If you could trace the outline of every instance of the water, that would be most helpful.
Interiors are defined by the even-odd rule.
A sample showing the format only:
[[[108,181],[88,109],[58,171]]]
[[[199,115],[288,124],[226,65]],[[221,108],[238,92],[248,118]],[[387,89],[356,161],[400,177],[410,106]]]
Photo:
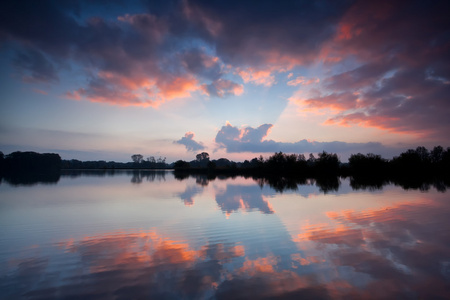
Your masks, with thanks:
[[[290,189],[274,188],[263,182],[244,177],[207,179],[201,176],[177,178],[170,172],[117,172],[111,173],[94,172],[62,175],[58,182],[26,185],[11,185],[3,181],[0,187],[0,299],[256,299],[261,298],[306,299],[439,299],[450,298],[450,196],[444,189],[406,190],[394,185],[386,185],[381,188],[353,190],[347,180],[341,179],[327,187],[310,180],[299,184],[289,184]]]

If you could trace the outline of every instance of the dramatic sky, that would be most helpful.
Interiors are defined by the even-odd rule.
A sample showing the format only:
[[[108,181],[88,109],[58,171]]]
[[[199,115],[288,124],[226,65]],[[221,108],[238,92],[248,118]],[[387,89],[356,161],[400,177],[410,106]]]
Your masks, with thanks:
[[[377,153],[389,158],[411,147],[450,146],[450,1],[179,1],[3,1],[0,10],[0,150],[7,154],[13,151],[57,152],[66,159],[129,161],[132,154],[167,157],[168,163],[177,159],[191,160],[201,151],[208,152],[213,159],[224,157],[241,161],[262,155],[267,157],[277,151],[297,153],[337,152],[343,161],[352,153]]]

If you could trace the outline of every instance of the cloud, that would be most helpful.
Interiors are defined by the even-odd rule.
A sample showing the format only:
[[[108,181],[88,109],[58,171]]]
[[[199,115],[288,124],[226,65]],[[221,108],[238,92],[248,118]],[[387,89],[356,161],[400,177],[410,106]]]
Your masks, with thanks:
[[[32,1],[28,4],[8,3],[0,14],[0,39],[15,45],[23,54],[34,50],[37,55],[18,58],[16,65],[33,80],[46,81],[57,79],[59,68],[69,64],[76,66],[86,79],[87,84],[70,87],[69,94],[77,92],[81,99],[112,104],[156,106],[162,102],[178,98],[189,97],[202,86],[207,95],[222,97],[229,94],[240,95],[243,89],[224,78],[224,61],[233,71],[238,71],[246,83],[270,86],[276,81],[273,72],[281,66],[292,66],[305,59],[300,55],[309,56],[317,51],[316,46],[331,36],[330,25],[324,21],[338,18],[333,16],[336,5],[330,3],[330,9],[322,10],[310,4],[295,5],[283,3],[275,12],[259,5],[251,8],[236,2],[214,4],[206,2],[173,1],[169,4],[142,4],[140,13],[113,15],[113,11],[124,11],[128,4],[122,3],[111,4],[123,9],[94,13],[98,5],[92,2],[74,3],[46,2],[36,8]],[[115,87],[118,77],[123,83],[129,78],[138,84]],[[158,96],[150,99],[141,89],[150,89]],[[311,11],[299,20],[297,12]],[[264,66],[270,62],[269,72]],[[114,75],[105,78],[104,73]]]
[[[235,83],[235,82],[229,80],[223,79],[219,79],[210,84],[205,84],[200,87],[201,89],[206,95],[211,96],[219,97],[221,98],[232,95],[240,95],[243,93],[244,89],[243,85]]]
[[[324,151],[347,155],[360,152],[367,153],[388,153],[388,149],[381,144],[373,142],[365,143],[349,143],[337,141],[329,142],[325,142],[309,141],[305,139],[290,143],[288,142],[278,142],[266,139],[273,124],[263,124],[256,128],[251,127],[237,128],[228,123],[218,131],[215,140],[220,148],[224,148],[228,153],[251,152],[256,153],[272,153],[276,152],[297,153],[316,153]]]
[[[213,56],[209,55],[202,50],[203,49],[194,48],[186,51],[180,54],[181,64],[190,72],[205,79],[212,80],[216,80],[220,79],[223,74],[222,66],[218,57]]]
[[[193,138],[194,138],[194,133],[192,132],[187,132],[184,137],[181,138],[181,139],[174,142],[175,143],[183,145],[186,147],[187,151],[197,151],[205,149],[205,147],[200,142],[196,142]]]
[[[319,88],[321,92],[321,97],[297,97],[296,102],[310,109],[333,109],[335,114],[330,117],[326,124],[349,126],[353,125],[377,128],[388,131],[415,135],[420,139],[437,140],[450,142],[448,134],[450,103],[447,99],[450,91],[450,58],[448,51],[450,44],[447,33],[450,23],[444,12],[450,8],[449,3],[441,2],[420,5],[416,2],[395,2],[383,1],[376,4],[363,1],[358,1],[348,9],[339,22],[336,34],[322,49],[323,53],[331,57],[351,58],[358,61],[358,66],[332,75],[322,80]]]
[[[238,71],[239,76],[241,76],[245,83],[252,83],[256,85],[263,85],[267,87],[268,87],[272,86],[275,82],[275,78],[271,71],[269,70],[255,70],[251,68],[247,68],[247,69]]]
[[[304,78],[306,77],[300,76],[296,78],[287,82],[287,85],[291,86],[304,85],[309,85],[315,83],[319,83],[321,79],[317,78],[313,78],[309,79]],[[292,77],[292,73],[291,72],[288,76],[288,78]]]
[[[48,95],[48,92],[43,90],[37,89],[33,89],[33,92],[44,95]]]
[[[22,80],[26,82],[39,82],[43,83],[52,82],[57,82],[58,78],[57,71],[53,63],[45,56],[41,52],[33,50],[29,50],[24,52],[18,52],[13,60],[15,67],[19,69],[22,74]]]
[[[227,74],[240,76],[244,83],[272,87],[277,81],[277,74],[289,71],[288,86],[313,85],[321,94],[295,99],[297,103],[310,109],[332,109],[328,124],[368,126],[401,133],[419,133],[420,137],[450,141],[448,135],[450,103],[448,99],[450,84],[450,64],[448,31],[450,20],[447,15],[450,5],[446,0],[427,3],[412,1],[364,1],[282,2],[262,1],[257,5],[231,1],[224,2],[179,0],[160,3],[128,4],[124,2],[111,4],[122,9],[98,12],[98,4],[90,2],[43,1],[38,7],[34,2],[8,1],[0,12],[0,42],[15,53],[13,63],[22,79],[28,82],[53,83],[62,75],[61,71],[81,74],[82,79],[69,88],[67,95],[93,101],[121,105],[157,106],[165,102],[180,98],[192,97],[199,92],[212,97],[224,97],[230,95],[241,95],[244,87],[233,81]],[[293,68],[306,68],[319,65],[326,78],[293,78]]]
[[[291,101],[300,105],[303,107],[308,108],[312,110],[329,109],[340,112],[357,108],[358,102],[357,104],[358,94],[348,93],[343,92],[341,93],[332,93],[328,95],[324,96],[319,96],[305,99],[297,97],[292,97]]]
[[[200,28],[214,28],[200,31],[204,39],[214,41],[218,55],[227,64],[251,67],[262,67],[268,64],[286,68],[294,65],[312,62],[322,44],[333,37],[334,26],[348,7],[348,4],[343,2],[327,1],[320,6],[310,2],[278,2],[275,9],[272,1],[263,1],[255,5],[251,4],[245,5],[238,1],[229,1],[225,3],[211,2],[185,1],[185,11],[191,23],[195,24]]]
[[[203,48],[195,46],[188,50],[178,50],[186,48],[175,45],[180,40],[184,42],[191,37],[182,32],[172,32],[178,24],[177,18],[173,15],[164,16],[147,13],[118,15],[110,19],[109,16],[89,17],[90,10],[95,3],[85,3],[81,6],[72,6],[54,2],[46,2],[35,10],[21,8],[26,5],[7,4],[6,11],[14,15],[14,19],[2,13],[0,25],[0,39],[11,42],[18,50],[13,63],[27,81],[49,82],[58,80],[58,71],[69,63],[73,64],[85,79],[85,83],[71,88],[65,93],[68,97],[125,106],[132,105],[156,107],[164,102],[179,98],[187,98],[200,88],[200,80],[219,80],[223,74],[219,59],[206,54]],[[79,18],[80,9],[88,16],[83,19]],[[40,26],[21,26],[32,21]],[[66,33],[57,40],[52,37],[60,35],[60,31]],[[35,7],[31,2],[29,7]],[[40,30],[47,29],[46,33]]]

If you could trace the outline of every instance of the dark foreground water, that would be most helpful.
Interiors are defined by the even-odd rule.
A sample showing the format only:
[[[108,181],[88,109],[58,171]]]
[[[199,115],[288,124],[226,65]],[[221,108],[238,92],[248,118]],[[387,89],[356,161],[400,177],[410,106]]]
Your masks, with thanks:
[[[325,189],[312,181],[280,193],[267,185],[243,177],[209,180],[200,176],[177,180],[171,172],[118,172],[108,174],[94,172],[61,177],[57,183],[12,186],[5,182],[0,185],[0,299],[270,299],[450,299],[450,193],[432,188],[427,191],[406,190],[390,184],[380,190],[352,190],[347,180],[340,180],[339,188]]]

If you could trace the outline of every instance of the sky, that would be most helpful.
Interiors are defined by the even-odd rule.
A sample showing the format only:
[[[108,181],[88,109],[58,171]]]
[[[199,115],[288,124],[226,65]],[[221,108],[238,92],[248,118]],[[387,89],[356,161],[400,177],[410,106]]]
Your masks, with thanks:
[[[237,161],[271,155],[275,152],[305,154],[325,151],[335,153],[344,161],[353,153],[374,153],[390,158],[409,148],[443,146],[450,147],[450,1],[109,1],[45,1],[3,1],[0,11],[0,151],[6,154],[16,151],[56,152],[64,159],[131,161],[132,154],[167,158],[167,162],[194,159],[197,153],[208,152],[213,160],[223,157]]]

